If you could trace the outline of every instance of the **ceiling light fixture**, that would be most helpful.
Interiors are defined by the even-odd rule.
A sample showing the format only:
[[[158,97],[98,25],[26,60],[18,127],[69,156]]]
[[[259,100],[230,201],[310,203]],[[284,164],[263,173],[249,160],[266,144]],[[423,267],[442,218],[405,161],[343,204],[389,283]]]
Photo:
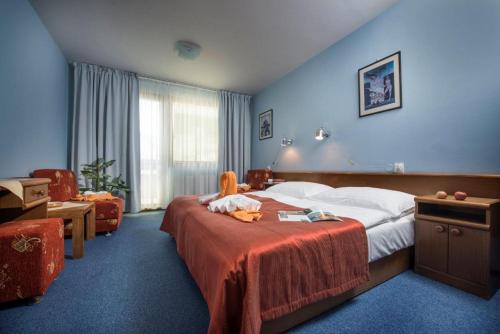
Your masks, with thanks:
[[[201,50],[201,46],[193,42],[182,40],[180,40],[175,43],[175,49],[177,52],[179,57],[190,60],[193,60],[197,58],[200,54]]]

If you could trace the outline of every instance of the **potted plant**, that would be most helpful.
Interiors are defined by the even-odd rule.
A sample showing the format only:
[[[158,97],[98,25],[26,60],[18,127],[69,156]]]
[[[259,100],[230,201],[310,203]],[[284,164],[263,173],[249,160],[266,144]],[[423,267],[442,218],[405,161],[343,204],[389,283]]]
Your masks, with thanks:
[[[111,166],[115,163],[115,160],[106,161],[102,158],[98,158],[98,159],[89,164],[83,164],[81,173],[89,186],[84,186],[80,185],[80,190],[83,192],[88,191],[92,191],[96,192],[101,191],[106,191],[111,193],[114,195],[119,195],[124,192],[129,192],[130,189],[120,175],[117,177],[113,177],[105,173],[107,168]]]

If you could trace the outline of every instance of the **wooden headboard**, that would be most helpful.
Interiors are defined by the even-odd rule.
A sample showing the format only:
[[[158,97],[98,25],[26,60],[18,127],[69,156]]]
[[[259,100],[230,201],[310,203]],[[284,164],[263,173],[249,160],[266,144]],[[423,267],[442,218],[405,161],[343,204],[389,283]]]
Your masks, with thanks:
[[[383,173],[361,172],[329,172],[317,171],[299,172],[273,171],[273,177],[280,178],[290,181],[306,181],[320,183],[329,185],[333,187],[358,186],[367,186],[397,190],[419,195],[433,194],[439,190],[443,190],[452,195],[457,190],[464,191],[470,196],[496,198],[500,198],[500,174],[456,174],[434,173],[411,173],[399,174]]]

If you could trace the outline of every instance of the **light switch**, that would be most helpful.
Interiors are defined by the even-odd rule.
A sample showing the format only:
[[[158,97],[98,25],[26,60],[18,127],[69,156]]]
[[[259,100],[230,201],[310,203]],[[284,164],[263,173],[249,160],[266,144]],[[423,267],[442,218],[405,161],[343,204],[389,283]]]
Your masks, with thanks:
[[[400,174],[405,172],[405,167],[404,162],[395,162],[393,172],[396,173],[400,173]]]

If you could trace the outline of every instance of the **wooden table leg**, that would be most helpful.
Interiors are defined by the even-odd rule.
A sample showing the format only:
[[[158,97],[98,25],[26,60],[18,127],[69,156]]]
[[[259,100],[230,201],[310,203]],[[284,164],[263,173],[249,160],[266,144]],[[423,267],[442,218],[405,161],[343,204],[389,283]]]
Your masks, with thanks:
[[[91,208],[91,209],[85,216],[85,229],[86,240],[91,240],[95,239],[96,231],[95,210],[95,206]]]
[[[72,255],[74,259],[82,258],[84,255],[84,221],[82,216],[72,218]]]

